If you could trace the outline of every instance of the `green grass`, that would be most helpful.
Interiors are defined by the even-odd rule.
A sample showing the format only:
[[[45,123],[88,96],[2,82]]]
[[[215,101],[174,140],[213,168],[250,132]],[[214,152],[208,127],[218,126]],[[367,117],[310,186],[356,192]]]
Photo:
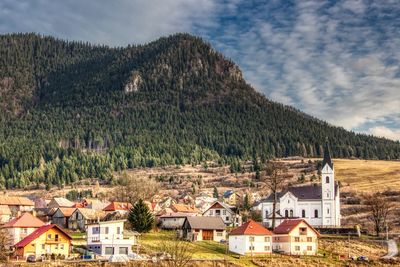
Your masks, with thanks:
[[[86,238],[86,233],[82,232],[83,233],[79,232],[72,232],[68,234],[73,238],[71,239],[79,239]]]

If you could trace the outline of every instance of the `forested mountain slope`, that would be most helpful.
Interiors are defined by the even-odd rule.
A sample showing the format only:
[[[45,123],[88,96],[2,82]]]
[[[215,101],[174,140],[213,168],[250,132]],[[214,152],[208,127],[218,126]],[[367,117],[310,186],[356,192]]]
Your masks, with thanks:
[[[145,45],[117,48],[65,41],[33,34],[0,35],[0,185],[8,188],[23,187],[34,184],[60,185],[88,177],[99,177],[103,179],[112,179],[111,171],[141,166],[195,163],[213,159],[223,163],[229,163],[238,159],[280,157],[293,155],[320,156],[326,137],[330,142],[334,157],[350,157],[391,159],[400,158],[400,144],[386,139],[352,133],[309,116],[290,107],[270,101],[250,87],[244,80],[238,67],[199,38],[184,34],[177,34]]]

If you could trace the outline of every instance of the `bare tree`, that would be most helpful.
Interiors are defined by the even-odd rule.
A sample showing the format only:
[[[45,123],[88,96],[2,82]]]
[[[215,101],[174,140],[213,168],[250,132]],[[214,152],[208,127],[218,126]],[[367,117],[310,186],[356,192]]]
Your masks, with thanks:
[[[386,225],[387,217],[391,209],[391,205],[390,202],[385,199],[383,195],[379,192],[377,192],[377,193],[365,195],[363,196],[364,200],[364,204],[369,208],[369,213],[368,219],[373,223],[376,235],[379,236],[379,235]]]
[[[164,265],[166,266],[175,267],[180,267],[189,266],[189,262],[190,262],[193,256],[193,252],[190,248],[190,242],[178,239],[179,238],[175,238],[172,240],[164,241],[161,245],[161,251],[167,254],[169,258],[168,260],[164,261]]]
[[[10,237],[8,233],[7,233],[5,229],[0,229],[0,262],[4,262],[8,260],[8,255],[9,257],[10,252],[7,248],[10,241]]]
[[[159,184],[154,180],[149,178],[139,177],[133,175],[126,172],[125,171],[119,179],[117,184],[119,184],[113,193],[113,198],[118,201],[134,204],[140,199],[145,200],[149,200],[158,192],[159,188]]]
[[[278,193],[282,188],[284,184],[287,179],[292,177],[287,173],[288,169],[283,162],[270,161],[266,163],[265,171],[265,175],[262,180],[265,182],[266,186],[271,192],[273,196],[272,222],[272,228],[275,229],[276,213],[276,209]]]

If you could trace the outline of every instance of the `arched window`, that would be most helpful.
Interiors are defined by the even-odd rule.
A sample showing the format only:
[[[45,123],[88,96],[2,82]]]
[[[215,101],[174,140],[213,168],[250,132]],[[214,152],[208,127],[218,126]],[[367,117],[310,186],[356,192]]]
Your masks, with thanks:
[[[286,218],[289,217],[288,212],[288,210],[285,210],[285,216]]]
[[[316,208],[314,211],[314,217],[317,218],[318,218],[318,211]]]
[[[268,210],[265,210],[265,217],[268,218],[269,212],[268,214]]]
[[[326,176],[326,183],[329,183],[329,176]]]
[[[293,210],[290,210],[290,217],[293,217]]]
[[[304,209],[302,211],[302,218],[305,218],[306,217],[306,213]]]

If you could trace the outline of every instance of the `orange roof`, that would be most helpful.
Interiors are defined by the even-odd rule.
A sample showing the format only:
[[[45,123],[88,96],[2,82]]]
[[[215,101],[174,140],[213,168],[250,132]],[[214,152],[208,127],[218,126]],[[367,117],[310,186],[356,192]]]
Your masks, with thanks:
[[[51,224],[49,225],[45,225],[37,229],[29,235],[27,236],[16,244],[15,245],[16,248],[19,248],[24,247],[45,233],[49,230],[53,228],[57,228],[60,232],[64,234],[67,238],[71,240],[72,239],[70,235],[63,230],[62,228],[55,224]]]
[[[286,219],[288,220],[284,220],[279,226],[274,229],[274,234],[288,234],[301,223],[303,222],[312,230],[319,236],[320,235],[318,231],[313,228],[306,220],[302,219]]]
[[[229,234],[230,235],[272,235],[272,232],[267,229],[260,224],[252,220],[250,220],[239,227],[238,227],[232,230]]]
[[[29,199],[25,197],[6,196],[0,196],[0,205],[19,206],[34,206],[34,202]]]
[[[125,202],[113,202],[111,203],[102,210],[105,211],[111,211],[126,210],[130,210],[132,207],[133,206],[129,203]]]
[[[44,222],[39,219],[31,214],[27,212],[18,217],[13,219],[6,223],[1,227],[6,228],[36,228],[40,227],[44,225]]]
[[[199,213],[199,210],[193,206],[181,204],[173,204],[171,208],[174,212],[187,213]]]
[[[72,214],[76,209],[77,208],[58,208],[62,213],[65,217],[70,217]]]

